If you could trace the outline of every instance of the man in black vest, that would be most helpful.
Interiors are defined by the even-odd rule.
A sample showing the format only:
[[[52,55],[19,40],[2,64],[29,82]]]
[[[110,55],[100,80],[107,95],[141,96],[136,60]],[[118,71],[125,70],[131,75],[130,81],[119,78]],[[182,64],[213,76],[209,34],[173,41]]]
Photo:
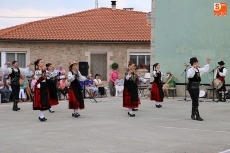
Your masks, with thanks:
[[[225,63],[222,61],[218,62],[219,66],[220,65],[217,69],[216,74],[216,78],[220,80],[220,82],[221,80],[223,84],[222,87],[217,90],[218,94],[218,100],[216,102],[222,101],[220,102],[226,102],[226,91],[225,82],[225,78],[227,71],[228,70],[224,67]]]
[[[10,76],[12,92],[14,101],[13,107],[13,111],[17,111],[21,109],[19,107],[18,109],[19,94],[20,86],[19,79],[20,81],[20,76],[21,74],[25,74],[28,70],[29,72],[29,67],[28,67],[24,69],[18,68],[18,66],[19,66],[17,61],[13,61],[12,64],[12,68],[8,68],[8,65],[10,65],[10,62],[8,62],[5,64],[5,68],[4,69],[5,73],[9,75]]]
[[[188,86],[188,91],[192,100],[192,107],[191,118],[194,120],[203,121],[203,120],[200,116],[198,108],[199,104],[199,88],[201,80],[201,78],[200,76],[209,70],[210,59],[206,58],[207,64],[202,68],[200,68],[199,65],[198,61],[196,57],[194,57],[190,59],[191,68],[188,70],[187,75],[189,81]]]

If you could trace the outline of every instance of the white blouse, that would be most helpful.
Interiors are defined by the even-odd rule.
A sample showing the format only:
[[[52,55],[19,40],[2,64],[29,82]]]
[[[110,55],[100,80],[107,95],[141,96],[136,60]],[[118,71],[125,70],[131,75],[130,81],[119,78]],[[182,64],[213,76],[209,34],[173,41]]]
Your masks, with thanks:
[[[165,76],[165,74],[161,72],[161,80],[162,82],[163,78],[168,78],[169,76],[169,74],[166,74]],[[157,77],[158,75],[156,71],[153,71],[152,73],[153,77]]]
[[[8,66],[6,65],[4,65],[4,73],[9,75],[10,74],[12,73],[12,68],[8,68]],[[29,67],[27,67],[23,69],[21,68],[19,68],[21,74],[25,74],[24,75],[29,72]],[[19,70],[14,68],[13,68],[16,73],[17,71]]]
[[[75,74],[71,74],[73,73],[70,71],[68,73],[68,81],[71,82],[75,80]],[[79,81],[85,81],[87,78],[81,75],[80,71],[78,71],[79,79]]]
[[[42,70],[36,70],[34,76],[35,79],[38,80],[42,77],[43,77]],[[37,88],[40,88],[40,82],[37,86]],[[42,82],[46,82],[46,79],[45,79],[43,80],[42,81]]]
[[[141,77],[138,77],[138,81],[145,83],[146,83],[147,80]],[[129,73],[127,76],[126,74],[126,80],[129,80],[131,76]]]
[[[57,71],[46,71],[47,75],[47,79],[50,79],[55,77],[60,73]]]
[[[202,75],[209,70],[209,64],[206,64],[204,67],[200,68],[199,67],[197,71],[197,69],[192,67],[188,70],[187,75],[188,78],[193,78],[195,74],[196,71],[197,73],[199,69],[200,77]]]

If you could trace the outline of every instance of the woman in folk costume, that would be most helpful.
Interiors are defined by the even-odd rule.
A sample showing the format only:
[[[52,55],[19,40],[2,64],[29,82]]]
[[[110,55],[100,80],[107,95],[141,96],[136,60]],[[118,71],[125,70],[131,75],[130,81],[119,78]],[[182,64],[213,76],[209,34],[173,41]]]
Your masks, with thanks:
[[[153,66],[153,74],[154,80],[152,85],[151,96],[151,100],[155,100],[156,101],[156,105],[154,105],[158,108],[160,108],[163,106],[159,103],[163,102],[164,95],[162,87],[163,87],[162,79],[164,76],[162,72],[158,70],[160,69],[160,65],[159,63],[155,63]]]
[[[34,95],[33,106],[33,110],[40,110],[39,119],[42,122],[47,120],[44,116],[43,110],[48,110],[50,108],[49,99],[48,90],[46,80],[47,76],[46,71],[43,67],[44,67],[44,64],[42,59],[38,59],[38,60],[34,62],[35,68],[35,73],[34,78],[37,80],[34,87]]]
[[[128,65],[128,68],[125,73],[124,89],[123,94],[123,107],[127,108],[129,109],[128,114],[131,117],[135,117],[135,114],[133,114],[132,109],[137,108],[140,103],[140,100],[138,94],[138,85],[137,85],[140,81],[145,82],[146,82],[146,80],[140,77],[136,74],[135,73],[135,65],[131,60]]]
[[[49,113],[53,113],[55,112],[52,107],[52,106],[57,105],[59,104],[58,100],[57,89],[57,81],[56,77],[59,73],[58,71],[54,71],[53,65],[51,63],[47,63],[46,66],[47,72],[46,70],[47,76],[47,85],[49,93],[49,99],[50,97],[49,102],[50,106],[51,106],[49,110],[51,112]]]
[[[72,117],[79,117],[80,115],[78,111],[80,109],[84,109],[84,101],[82,93],[82,90],[79,82],[81,81],[85,81],[86,79],[86,77],[82,76],[80,72],[77,69],[77,62],[73,60],[72,59],[69,63],[68,81],[72,83],[70,83],[69,92],[69,109],[73,109]]]

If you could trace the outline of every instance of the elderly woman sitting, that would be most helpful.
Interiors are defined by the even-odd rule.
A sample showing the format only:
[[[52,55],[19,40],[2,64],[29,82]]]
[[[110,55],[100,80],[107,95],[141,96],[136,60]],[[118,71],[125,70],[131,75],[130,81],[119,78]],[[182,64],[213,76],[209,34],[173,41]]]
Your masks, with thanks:
[[[89,74],[87,78],[88,78],[88,87],[87,88],[91,97],[95,97],[95,94],[98,90],[97,86],[96,88],[96,83],[95,83],[93,78],[92,75],[93,74]]]
[[[119,74],[118,79],[116,79],[115,84],[116,93],[116,97],[120,94],[118,93],[122,93],[124,89],[124,79],[121,78],[121,74],[120,76]]]

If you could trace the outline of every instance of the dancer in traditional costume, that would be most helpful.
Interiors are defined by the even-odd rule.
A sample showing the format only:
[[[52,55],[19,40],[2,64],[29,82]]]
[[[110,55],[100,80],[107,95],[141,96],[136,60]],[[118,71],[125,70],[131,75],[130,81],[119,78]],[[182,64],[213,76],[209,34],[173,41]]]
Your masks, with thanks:
[[[219,67],[217,69],[215,73],[216,79],[219,79],[222,83],[223,84],[222,87],[217,90],[218,94],[218,100],[215,102],[226,102],[226,89],[225,82],[225,78],[227,71],[226,67],[223,66],[225,65],[224,61],[219,61],[221,62],[218,62]]]
[[[13,106],[13,111],[17,111],[21,109],[18,107],[19,97],[20,85],[19,81],[20,79],[20,75],[23,74],[27,73],[29,70],[29,68],[31,64],[26,67],[28,68],[22,69],[23,68],[19,68],[18,69],[19,65],[17,61],[13,61],[12,63],[12,67],[13,68],[8,68],[8,64],[9,66],[11,63],[9,62],[6,63],[4,69],[4,73],[9,75],[10,76],[12,92],[13,96],[13,101],[14,99]]]
[[[51,114],[52,113],[56,112],[54,111],[52,106],[57,105],[59,104],[58,99],[58,97],[57,92],[58,94],[57,87],[57,80],[56,75],[57,77],[59,73],[58,71],[54,71],[53,65],[51,63],[47,63],[46,65],[47,73],[46,71],[47,75],[47,85],[49,93],[49,102],[50,106],[51,106],[49,110]]]
[[[191,118],[194,120],[203,121],[203,120],[200,116],[198,108],[199,106],[199,88],[201,80],[201,78],[200,76],[209,70],[210,59],[206,58],[207,64],[202,68],[200,68],[199,65],[198,61],[196,57],[194,57],[190,59],[191,68],[187,71],[187,76],[189,81],[188,86],[188,91],[192,100],[192,107]]]
[[[85,81],[87,78],[81,75],[81,74],[77,69],[77,62],[73,60],[72,59],[69,63],[68,81],[72,83],[70,83],[69,91],[68,96],[69,94],[69,109],[73,109],[72,117],[77,117],[81,116],[78,111],[79,109],[83,109],[85,108],[84,103],[83,95],[81,86],[80,85],[80,81]]]
[[[138,95],[138,85],[137,85],[140,81],[145,82],[146,82],[146,80],[140,77],[136,74],[135,73],[135,65],[131,60],[128,65],[128,68],[125,73],[124,89],[123,94],[123,107],[128,108],[128,115],[131,117],[135,117],[135,115],[132,110],[136,108],[138,108],[138,106],[140,103],[140,99]]]
[[[155,100],[156,102],[155,106],[158,108],[161,108],[162,106],[163,105],[159,104],[163,102],[164,95],[163,91],[163,87],[162,78],[165,77],[163,73],[160,70],[160,65],[159,63],[155,63],[153,66],[153,74],[154,80],[152,85],[151,94],[151,100]]]
[[[33,106],[33,110],[40,110],[39,119],[42,122],[47,120],[44,115],[44,110],[48,110],[50,108],[49,99],[48,89],[46,80],[47,78],[47,74],[45,69],[44,68],[44,64],[42,59],[38,59],[38,60],[34,62],[35,68],[35,73],[34,78],[37,80],[34,87],[34,95]]]

